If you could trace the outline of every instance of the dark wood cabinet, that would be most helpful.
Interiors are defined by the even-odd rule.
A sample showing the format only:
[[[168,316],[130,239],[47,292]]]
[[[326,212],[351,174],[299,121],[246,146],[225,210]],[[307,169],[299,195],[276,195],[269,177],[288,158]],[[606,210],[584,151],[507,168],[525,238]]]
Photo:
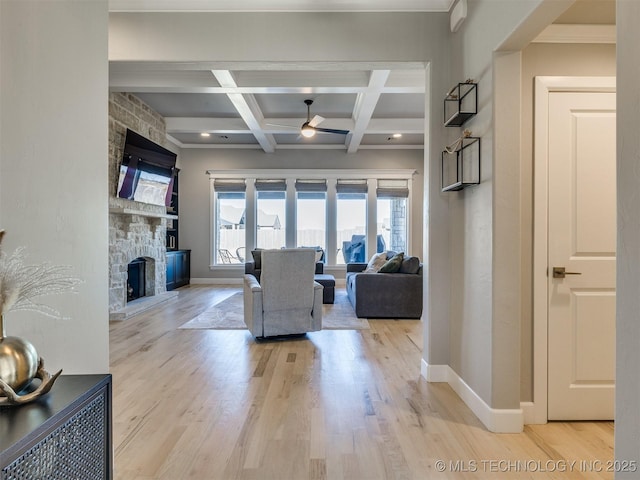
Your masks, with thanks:
[[[186,285],[190,284],[190,250],[176,250],[174,251],[167,251],[166,287],[167,291]]]
[[[96,375],[64,375],[58,378],[51,391],[36,401],[25,405],[0,407],[0,480],[40,479],[63,480],[81,479],[86,480],[113,479],[112,430],[112,387],[110,374]]]

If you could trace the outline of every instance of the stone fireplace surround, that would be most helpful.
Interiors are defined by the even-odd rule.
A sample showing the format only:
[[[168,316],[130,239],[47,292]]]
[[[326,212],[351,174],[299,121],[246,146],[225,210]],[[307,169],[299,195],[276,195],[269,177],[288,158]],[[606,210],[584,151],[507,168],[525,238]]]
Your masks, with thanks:
[[[110,320],[124,320],[162,302],[176,297],[178,292],[166,292],[166,231],[167,221],[175,216],[167,215],[165,207],[145,204],[116,197],[117,181],[127,128],[132,130],[167,148],[171,148],[166,142],[166,130],[164,118],[135,96],[129,93],[118,93],[114,92],[109,94],[109,289],[109,310]],[[146,296],[127,303],[127,288],[128,264],[133,260],[140,257],[147,259],[146,288]]]
[[[110,207],[110,216],[109,264],[110,268],[109,289],[109,306],[110,320],[124,320],[162,302],[177,296],[177,292],[166,292],[166,220],[170,216],[160,213],[142,210],[136,210],[120,207]],[[128,264],[135,259],[140,257],[145,258],[146,262],[146,296],[127,303],[127,286]]]

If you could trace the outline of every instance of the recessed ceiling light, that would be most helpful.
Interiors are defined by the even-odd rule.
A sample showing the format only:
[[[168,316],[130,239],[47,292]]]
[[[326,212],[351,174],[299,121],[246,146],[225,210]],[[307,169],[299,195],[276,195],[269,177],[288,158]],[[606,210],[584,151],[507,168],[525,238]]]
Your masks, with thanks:
[[[201,135],[199,136],[204,137],[210,137],[210,133],[206,132],[203,132],[199,134]]]
[[[393,133],[393,138],[401,138],[402,136],[402,134],[400,133],[395,133],[394,135]]]

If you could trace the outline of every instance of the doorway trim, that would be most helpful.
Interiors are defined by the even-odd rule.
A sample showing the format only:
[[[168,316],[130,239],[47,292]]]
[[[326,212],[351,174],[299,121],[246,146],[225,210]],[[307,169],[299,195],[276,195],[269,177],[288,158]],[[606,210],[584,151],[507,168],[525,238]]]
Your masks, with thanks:
[[[548,133],[549,95],[553,92],[616,92],[616,77],[610,76],[595,77],[539,76],[535,78],[534,95],[534,161],[533,242],[533,293],[532,298],[533,318],[533,403],[525,411],[525,424],[542,424],[547,422],[548,368],[547,347],[548,339],[548,292],[547,283],[548,239]]]

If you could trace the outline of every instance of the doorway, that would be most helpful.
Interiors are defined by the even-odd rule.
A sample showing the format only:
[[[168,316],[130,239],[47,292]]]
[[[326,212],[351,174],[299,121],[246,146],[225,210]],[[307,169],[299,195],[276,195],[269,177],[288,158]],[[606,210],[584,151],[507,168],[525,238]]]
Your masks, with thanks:
[[[535,89],[534,204],[534,409],[535,423],[543,423],[549,420],[607,420],[613,418],[613,402],[615,365],[615,77],[537,77]]]

